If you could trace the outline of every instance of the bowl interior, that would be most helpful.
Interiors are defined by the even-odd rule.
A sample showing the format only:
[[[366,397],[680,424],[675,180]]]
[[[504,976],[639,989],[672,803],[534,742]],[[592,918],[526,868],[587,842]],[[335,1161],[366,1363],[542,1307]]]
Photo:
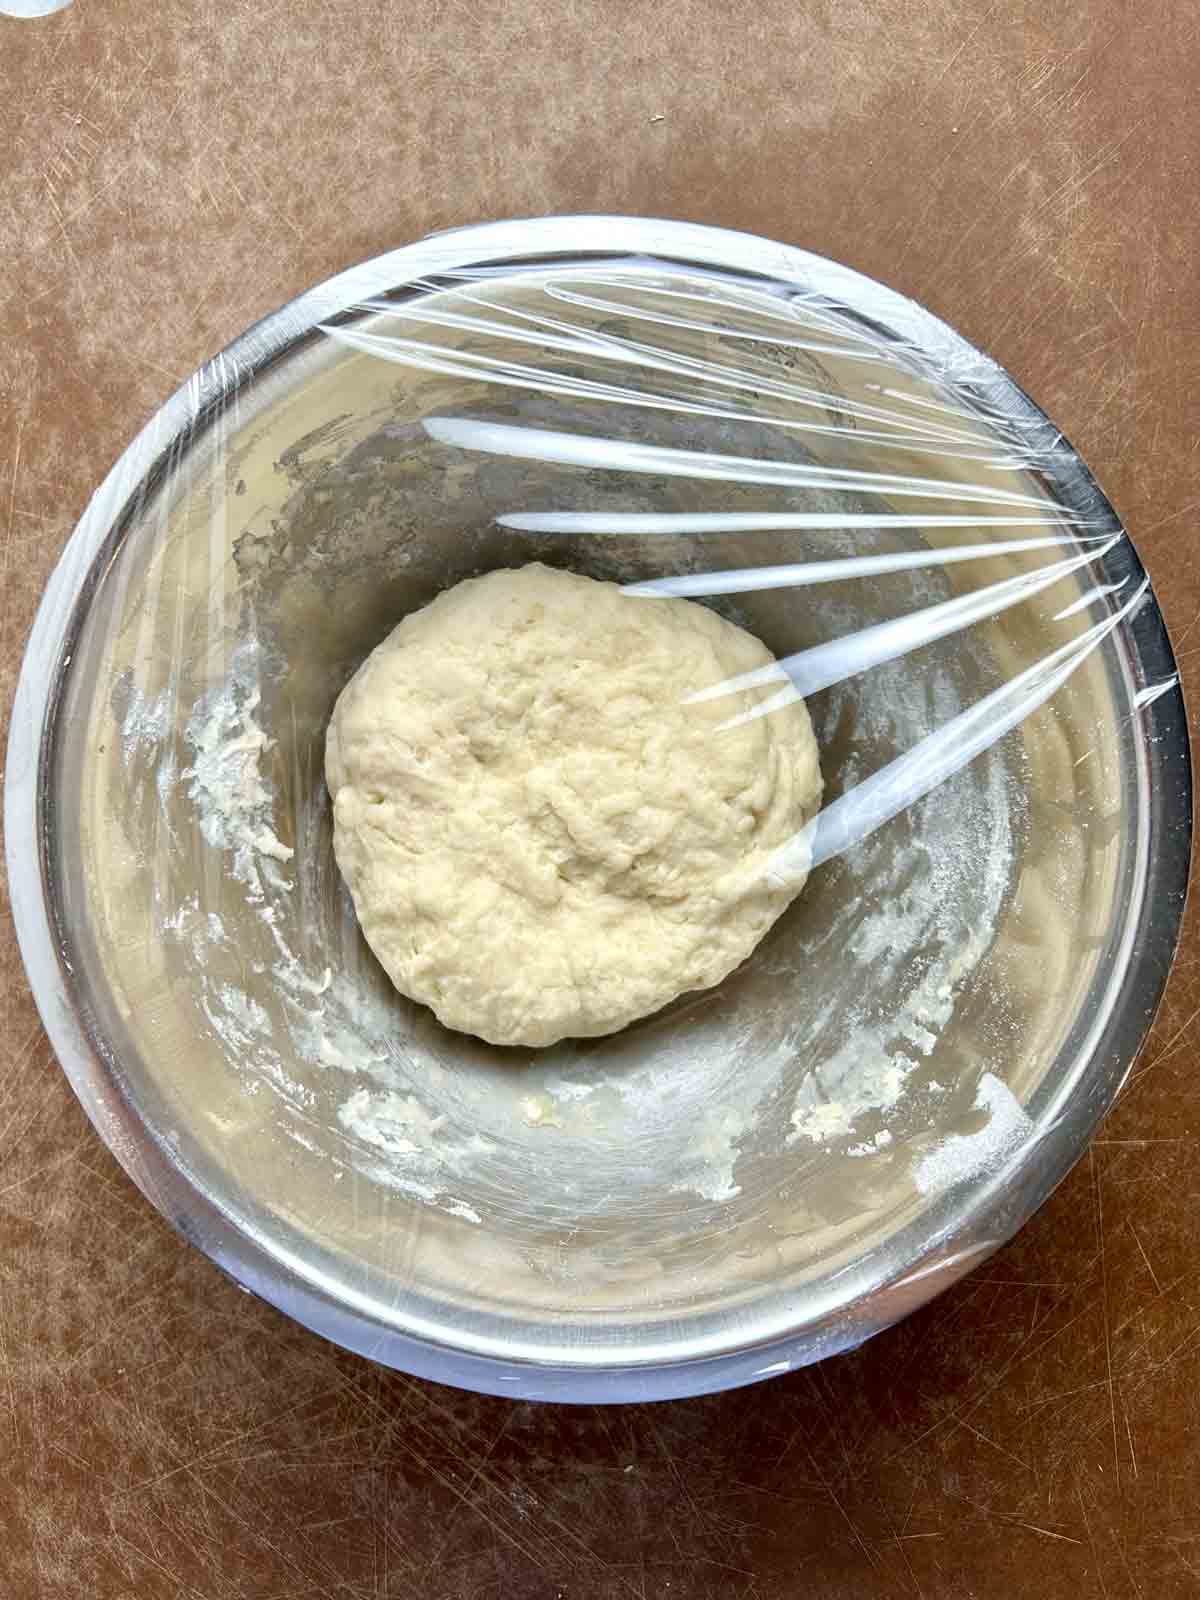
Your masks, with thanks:
[[[717,1341],[752,1338],[836,1302],[846,1272],[870,1259],[883,1282],[944,1232],[961,1199],[1022,1155],[1088,1074],[1088,1037],[1119,987],[1122,944],[1139,891],[1146,776],[1133,700],[1139,686],[1120,634],[1089,658],[1047,706],[924,799],[814,875],[804,893],[734,976],[612,1037],[532,1051],[502,1050],[451,1032],[394,992],[361,937],[334,863],[322,763],[325,723],[342,684],[400,617],[463,577],[536,559],[613,581],[1011,538],[1013,530],[899,527],[882,519],[900,512],[977,514],[976,483],[1058,502],[1034,464],[1009,451],[1010,434],[964,386],[874,328],[866,360],[861,322],[845,307],[787,308],[769,284],[726,281],[722,332],[704,326],[713,278],[679,265],[562,262],[495,270],[482,282],[397,286],[394,306],[452,314],[417,334],[446,355],[438,373],[390,362],[307,329],[191,428],[147,480],[92,579],[57,714],[50,882],[81,1005],[126,1095],[175,1162],[240,1225],[383,1323],[518,1352],[605,1350],[650,1361],[701,1326]],[[833,799],[1114,606],[1100,593],[1063,617],[1098,579],[1087,568],[1022,604],[815,695],[810,704]],[[455,356],[500,349],[479,318],[561,315],[565,290],[577,327],[644,341],[647,310],[698,324],[652,330],[686,364],[666,380],[682,398],[728,393],[685,361],[744,365],[763,380],[730,417],[484,383]],[[431,415],[474,417],[867,474],[838,488],[732,483],[506,459],[439,444],[421,425]],[[997,552],[980,561],[712,601],[783,655],[1038,567],[1055,554]],[[833,512],[866,519],[855,528],[629,536],[521,532],[496,525],[501,513],[543,510]],[[878,440],[863,408],[883,403],[914,418],[952,405],[962,444],[935,457],[906,437]],[[939,478],[941,498],[896,499],[870,474]],[[344,317],[360,333],[414,329],[377,303]],[[578,359],[545,348],[542,369],[579,373]],[[823,431],[788,431],[779,415],[816,419]]]

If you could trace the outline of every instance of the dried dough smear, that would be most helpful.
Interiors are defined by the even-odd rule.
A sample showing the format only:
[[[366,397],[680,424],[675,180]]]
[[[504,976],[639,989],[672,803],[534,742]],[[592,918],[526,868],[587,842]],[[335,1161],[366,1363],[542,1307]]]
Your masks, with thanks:
[[[326,743],[326,778],[334,800],[334,850],[367,940],[400,992],[430,1006],[444,1024],[499,1044],[533,1046],[614,1031],[687,991],[713,986],[745,959],[802,886],[763,883],[763,862],[814,814],[822,791],[817,748],[803,703],[718,733],[717,725],[771,689],[687,705],[689,692],[773,661],[760,641],[695,602],[624,595],[616,586],[534,564],[462,582],[403,620],[359,669],[337,700]]]

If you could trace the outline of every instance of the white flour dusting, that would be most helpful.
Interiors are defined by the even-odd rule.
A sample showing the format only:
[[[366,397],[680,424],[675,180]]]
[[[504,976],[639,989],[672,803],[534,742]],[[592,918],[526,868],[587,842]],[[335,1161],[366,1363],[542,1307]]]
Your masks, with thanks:
[[[846,1154],[856,1157],[860,1157],[878,1154],[893,1143],[893,1137],[889,1130],[881,1129],[871,1138],[849,1148]]]
[[[262,1038],[270,1037],[273,1031],[269,1015],[257,1001],[232,985],[214,986],[205,979],[202,1007],[214,1029],[232,1050],[240,1054],[257,1053],[257,1047]]]
[[[973,1179],[998,1166],[1029,1138],[1033,1131],[1032,1123],[1006,1084],[989,1071],[982,1076],[976,1092],[974,1111],[987,1114],[987,1122],[975,1133],[950,1135],[922,1158],[915,1170],[915,1181],[923,1194],[932,1194],[968,1179]]]
[[[210,846],[231,854],[233,875],[247,885],[253,899],[263,900],[265,887],[286,891],[290,886],[278,866],[292,861],[294,850],[280,841],[270,823],[274,799],[261,771],[260,758],[274,746],[255,719],[261,700],[259,650],[249,642],[234,652],[229,679],[202,699],[188,723],[185,736],[194,753],[193,763],[181,776],[190,782],[188,793],[196,807],[201,832]]]
[[[862,877],[875,885],[871,912],[845,938],[846,953],[871,978],[870,989],[877,993],[898,992],[896,1003],[880,1012],[853,1002],[839,1019],[841,1039],[802,1080],[794,1101],[788,1143],[822,1145],[851,1138],[861,1118],[893,1112],[905,1094],[921,1060],[930,1057],[953,1014],[958,986],[987,954],[1012,869],[1013,848],[1002,768],[993,762],[986,781],[991,845],[976,857],[943,842],[956,833],[969,837],[976,792],[960,780],[952,780],[921,804],[938,820],[914,828],[906,844],[897,842],[888,869],[871,872],[868,865],[879,848],[879,835],[870,836],[847,855],[862,864]],[[866,741],[879,741],[889,714],[888,695],[882,693],[856,701],[857,725]],[[934,670],[925,681],[930,724],[947,721],[957,709],[953,692],[942,674]],[[968,887],[978,909],[968,923],[961,914]],[[859,779],[853,755],[841,779],[847,786]],[[861,1142],[846,1153],[862,1156],[875,1147]],[[912,958],[917,951],[929,952],[922,965]],[[910,891],[913,881],[923,884],[920,894]]]
[[[170,728],[171,708],[166,690],[150,701],[133,684],[128,685],[129,697],[120,728],[127,759],[144,743],[157,744],[165,738]]]
[[[734,1167],[740,1151],[740,1142],[754,1125],[751,1109],[726,1105],[703,1112],[698,1134],[688,1153],[691,1158],[683,1176],[671,1185],[676,1191],[697,1193],[703,1198],[716,1202],[731,1199],[741,1191],[734,1179]]]
[[[393,1092],[375,1093],[360,1088],[339,1106],[338,1117],[342,1125],[368,1143],[393,1156],[409,1156],[427,1151],[431,1138],[445,1127],[446,1117],[432,1114],[412,1096],[403,1096]]]

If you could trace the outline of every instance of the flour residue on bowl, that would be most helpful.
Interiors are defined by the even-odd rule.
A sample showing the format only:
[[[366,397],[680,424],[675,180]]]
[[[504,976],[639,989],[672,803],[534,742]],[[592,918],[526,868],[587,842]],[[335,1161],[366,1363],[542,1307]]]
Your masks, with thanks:
[[[294,850],[280,841],[271,823],[275,801],[262,772],[261,758],[274,746],[257,721],[262,696],[260,646],[248,640],[233,653],[229,677],[200,701],[186,727],[186,739],[193,752],[193,764],[181,774],[195,807],[200,830],[209,845],[230,855],[233,875],[246,885],[252,898],[262,900],[268,888],[284,892],[290,886],[280,867],[292,861]]]
[[[938,1142],[920,1158],[914,1173],[916,1184],[923,1194],[932,1194],[966,1181],[976,1180],[987,1172],[996,1170],[1030,1138],[1033,1132],[1031,1120],[1006,1084],[992,1072],[985,1072],[979,1080],[972,1109],[987,1118],[976,1131],[963,1134],[951,1134]]]
[[[894,827],[888,859],[876,834],[854,848],[847,859],[875,889],[869,917],[831,932],[864,975],[864,998],[849,997],[828,1047],[803,1077],[793,1101],[788,1145],[821,1146],[855,1137],[863,1120],[893,1115],[953,1016],[959,987],[981,962],[991,943],[1013,867],[1013,842],[1003,767],[996,760],[980,766],[973,782],[957,776],[897,821],[909,831],[904,839]],[[898,675],[885,668],[853,707],[858,740],[868,745],[879,740],[895,710],[892,696],[904,690]],[[954,715],[954,695],[943,674],[933,668],[924,683],[931,726]],[[893,1142],[871,1136],[845,1147],[850,1156],[874,1156]],[[842,782],[849,787],[864,774],[853,750],[843,769]],[[978,834],[990,835],[990,848],[977,854],[954,844]],[[870,993],[899,991],[901,998],[882,1012],[870,1002]],[[836,698],[827,720],[833,724],[845,708]]]

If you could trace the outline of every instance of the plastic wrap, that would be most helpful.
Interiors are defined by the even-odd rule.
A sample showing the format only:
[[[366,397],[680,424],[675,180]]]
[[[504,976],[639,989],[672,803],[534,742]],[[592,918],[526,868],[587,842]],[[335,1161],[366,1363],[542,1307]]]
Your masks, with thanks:
[[[170,400],[99,490],[53,579],[24,667],[9,752],[8,838],[18,930],[46,1024],[87,1110],[155,1203],[244,1282],[331,1337],[412,1370],[500,1392],[587,1399],[682,1393],[744,1381],[855,1343],[949,1282],[1011,1232],[1063,1174],[1126,1072],[1166,975],[1186,883],[1191,796],[1182,705],[1161,620],[1129,538],[1070,446],[997,367],[913,304],[830,262],[736,234],[632,219],[563,219],[466,229],[345,273],[252,330]],[[689,703],[729,705],[712,736],[805,698],[819,733],[826,786],[824,809],[763,867],[774,882],[811,867],[809,886],[735,975],[610,1038],[508,1053],[446,1030],[393,991],[362,940],[332,859],[321,744],[336,693],[397,619],[462,577],[534,559],[619,583],[648,607],[673,595],[710,603],[766,641],[778,665],[692,689]]]

